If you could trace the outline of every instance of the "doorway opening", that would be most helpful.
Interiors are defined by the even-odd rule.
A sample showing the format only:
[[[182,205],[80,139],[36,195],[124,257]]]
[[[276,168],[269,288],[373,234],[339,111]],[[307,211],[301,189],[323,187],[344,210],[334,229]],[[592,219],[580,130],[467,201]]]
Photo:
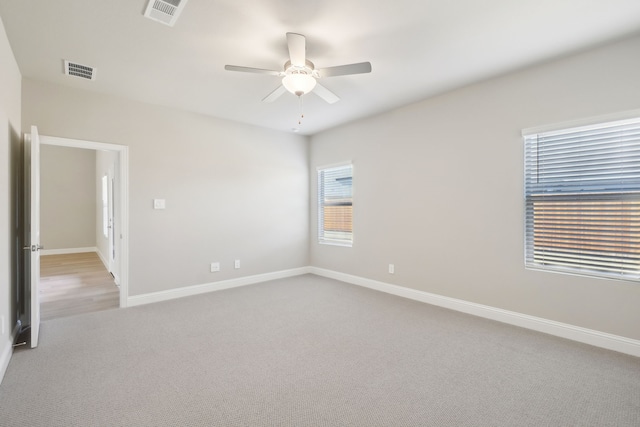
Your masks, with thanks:
[[[95,154],[94,198],[92,202],[98,215],[94,218],[95,245],[56,251],[43,250],[43,266],[52,267],[54,272],[66,263],[72,274],[61,278],[71,287],[78,284],[78,302],[82,303],[86,302],[86,306],[71,309],[71,314],[117,307],[126,307],[128,294],[128,147],[120,145],[40,135],[40,146],[52,146],[92,150]],[[41,272],[41,277],[52,272],[50,267]],[[117,289],[109,285],[115,283]],[[54,317],[56,307],[52,309]],[[86,282],[79,286],[81,281]]]

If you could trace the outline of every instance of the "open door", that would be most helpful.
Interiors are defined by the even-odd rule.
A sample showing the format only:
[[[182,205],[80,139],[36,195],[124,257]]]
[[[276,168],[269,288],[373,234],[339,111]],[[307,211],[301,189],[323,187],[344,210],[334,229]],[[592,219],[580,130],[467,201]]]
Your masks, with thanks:
[[[25,213],[29,222],[29,226],[25,228],[25,244],[24,249],[30,253],[25,258],[28,272],[27,281],[29,290],[30,322],[30,341],[32,349],[37,347],[39,334],[40,316],[39,284],[40,274],[40,252],[42,248],[40,242],[40,145],[37,127],[32,125],[30,134],[25,135],[25,172],[26,188],[29,196],[25,198]]]

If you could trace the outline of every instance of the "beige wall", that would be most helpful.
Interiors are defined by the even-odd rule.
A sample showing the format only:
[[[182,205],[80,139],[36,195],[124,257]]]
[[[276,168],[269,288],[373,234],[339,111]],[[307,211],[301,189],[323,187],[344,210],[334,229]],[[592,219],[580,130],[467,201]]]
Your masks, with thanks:
[[[96,247],[96,158],[94,150],[47,145],[43,144],[41,148],[41,163],[40,167],[41,181],[41,243],[46,250],[84,248]]]
[[[20,157],[21,105],[21,75],[7,39],[2,21],[0,19],[0,321],[4,321],[4,332],[0,331],[0,381],[4,371],[4,367],[11,350],[12,340],[11,334],[16,321],[16,296],[17,264],[16,253],[17,241],[16,224],[18,212],[17,205],[17,177],[19,172],[18,165]]]
[[[42,135],[55,136],[129,146],[130,271],[129,296],[299,267],[308,265],[308,202],[309,198],[308,143],[303,136],[262,129],[194,114],[26,79],[23,83],[23,123],[37,124]],[[166,198],[166,210],[152,210],[153,198]],[[209,265],[216,260],[221,263],[222,271],[210,274]],[[240,259],[242,269],[233,269],[233,259]]]
[[[523,258],[523,147],[520,132],[525,128],[640,108],[640,85],[637,80],[640,67],[640,36],[454,91],[378,116],[343,126],[314,136],[311,145],[311,171],[319,166],[350,160],[354,162],[354,243],[352,248],[317,245],[315,202],[311,214],[311,264],[319,267],[628,337],[640,340],[640,283],[603,280],[525,270]],[[387,274],[389,262],[395,264],[395,275]],[[312,179],[312,201],[317,187]]]
[[[23,83],[22,124],[37,124],[42,134],[126,145],[130,147],[130,295],[134,295],[303,266],[307,264],[633,338],[640,339],[640,285],[630,282],[592,279],[525,270],[523,261],[522,128],[536,126],[640,108],[640,87],[637,83],[637,71],[640,67],[640,36],[457,90],[375,117],[350,124],[313,136],[310,152],[305,138],[26,79]],[[318,246],[315,235],[315,167],[345,161],[354,161],[354,248]],[[4,37],[0,42],[1,71],[2,99],[3,115],[16,134],[20,128],[19,74]],[[167,210],[158,211],[151,208],[152,198],[166,198]],[[6,239],[7,212],[0,213],[0,238]],[[6,174],[0,177],[0,198],[8,199]],[[208,273],[209,262],[221,261],[221,273]],[[7,276],[0,274],[0,291],[5,295]],[[242,259],[242,270],[231,269],[233,259]],[[395,263],[396,274],[388,275],[387,264]],[[8,163],[5,148],[0,153],[0,162]]]

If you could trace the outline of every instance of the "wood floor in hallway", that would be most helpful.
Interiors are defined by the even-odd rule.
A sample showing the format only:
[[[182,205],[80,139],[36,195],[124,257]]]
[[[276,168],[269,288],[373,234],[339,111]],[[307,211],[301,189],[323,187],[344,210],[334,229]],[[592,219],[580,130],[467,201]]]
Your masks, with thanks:
[[[57,255],[46,255],[41,257],[40,298],[41,320],[46,320],[119,307],[119,289],[111,275],[95,252]]]

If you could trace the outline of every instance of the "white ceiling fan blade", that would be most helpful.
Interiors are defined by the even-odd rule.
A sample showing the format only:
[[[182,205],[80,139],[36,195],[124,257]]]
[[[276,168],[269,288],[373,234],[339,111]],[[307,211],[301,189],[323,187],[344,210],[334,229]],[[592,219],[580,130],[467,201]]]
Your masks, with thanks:
[[[274,101],[286,92],[286,88],[282,85],[280,85],[261,101],[269,103]]]
[[[322,77],[328,77],[346,75],[368,73],[372,71],[371,62],[363,62],[361,63],[357,63],[338,66],[323,68],[318,70],[319,76]]]
[[[304,36],[300,34],[294,33],[286,33],[288,47],[291,64],[294,66],[304,67],[306,58],[306,41]]]
[[[270,70],[254,68],[239,66],[229,65],[225,65],[225,70],[232,71],[244,72],[261,74],[265,74],[279,76],[283,73],[275,70]]]
[[[313,92],[314,93],[325,101],[330,104],[333,104],[339,101],[340,99],[338,96],[325,87],[319,84],[316,84],[314,89]]]

